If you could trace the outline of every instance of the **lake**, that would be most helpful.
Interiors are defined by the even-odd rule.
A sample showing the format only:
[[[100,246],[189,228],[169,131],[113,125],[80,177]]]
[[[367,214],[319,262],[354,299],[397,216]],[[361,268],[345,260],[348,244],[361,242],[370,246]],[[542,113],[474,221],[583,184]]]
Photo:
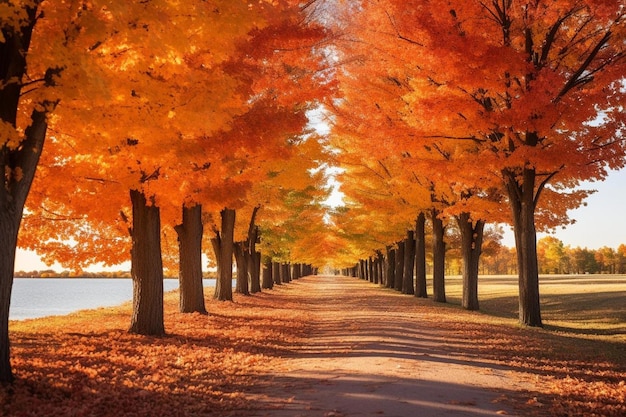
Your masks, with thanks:
[[[43,279],[33,278],[15,278],[11,297],[10,320],[21,320],[56,315],[65,315],[79,310],[115,306],[119,305],[132,299],[132,279],[82,279],[78,278],[64,279],[47,278]],[[170,291],[178,288],[179,284],[178,279],[165,279],[164,284],[164,292]],[[215,280],[204,280],[205,287],[211,287],[215,286]]]

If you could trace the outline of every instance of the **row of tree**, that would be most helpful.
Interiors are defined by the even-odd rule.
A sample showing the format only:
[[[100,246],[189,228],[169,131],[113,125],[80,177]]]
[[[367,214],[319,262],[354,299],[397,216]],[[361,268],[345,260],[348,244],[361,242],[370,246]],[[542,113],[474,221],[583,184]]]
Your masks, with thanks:
[[[327,30],[316,18],[317,8],[290,0],[250,2],[225,0],[173,2],[159,0],[144,2],[9,0],[0,7],[0,156],[4,182],[0,195],[0,382],[13,381],[9,347],[8,319],[16,245],[21,246],[41,253],[46,260],[76,270],[97,262],[112,266],[130,260],[133,283],[133,312],[129,331],[149,335],[163,335],[163,270],[179,269],[182,312],[205,311],[202,283],[202,252],[212,252],[218,275],[215,298],[232,300],[233,254],[238,261],[237,291],[247,293],[260,290],[260,250],[274,262],[295,264],[296,276],[311,260],[310,254],[293,249],[292,242],[314,234],[323,217],[321,201],[326,197],[326,174],[320,167],[326,153],[322,139],[309,125],[309,113],[321,105],[334,89],[323,47],[327,39]]]
[[[482,2],[454,0],[299,1],[283,0],[253,2],[227,0],[172,2],[157,0],[143,2],[8,0],[0,9],[0,161],[4,175],[0,198],[0,382],[13,380],[9,359],[8,314],[18,233],[20,245],[74,270],[96,262],[113,265],[130,260],[134,287],[131,332],[163,335],[162,290],[163,269],[179,269],[182,310],[201,310],[202,253],[212,253],[218,273],[215,297],[231,300],[233,255],[242,278],[236,288],[243,293],[263,287],[262,263],[350,266],[357,260],[394,252],[394,259],[423,264],[426,223],[431,227],[433,272],[443,286],[447,231],[458,227],[466,298],[472,302],[487,223],[513,224],[520,286],[520,323],[541,327],[536,231],[568,223],[567,210],[578,205],[590,192],[575,189],[582,180],[602,180],[609,169],[623,167],[626,150],[624,113],[626,11],[619,3],[600,0],[491,0]],[[327,216],[322,203],[328,194],[326,167],[338,166],[346,204]],[[325,139],[310,121],[321,114],[331,131]],[[411,267],[402,265],[393,280],[403,285]]]
[[[385,259],[388,265],[408,257],[405,267],[396,267],[394,284],[409,269],[415,240],[419,268],[418,283],[423,281],[424,219],[432,226],[433,266],[436,299],[438,288],[444,285],[446,229],[455,228],[459,231],[465,307],[476,308],[476,285],[486,223],[511,223],[516,242],[516,268],[519,278],[519,320],[524,325],[541,326],[537,232],[568,224],[567,211],[578,206],[591,191],[577,189],[582,180],[603,180],[609,170],[624,167],[626,148],[626,122],[624,108],[626,85],[626,11],[620,3],[591,0],[528,1],[522,0],[459,1],[439,0],[379,0],[362,2],[344,9],[346,16],[335,54],[344,64],[337,74],[341,95],[328,110],[337,162],[344,172],[339,176],[346,205],[336,211],[333,221],[343,241],[344,262],[337,266],[353,267],[355,259]]]
[[[425,245],[418,234],[411,231],[405,239],[392,246],[388,246],[385,252],[377,251],[375,255],[358,261],[354,266],[336,271],[343,275],[361,278],[396,290],[404,294],[410,294],[422,298],[428,298],[427,284],[428,274],[432,275],[433,300],[446,303],[445,277],[449,275],[463,275],[464,260],[459,255],[459,242],[454,240],[453,236],[447,235],[446,240],[450,245],[445,250],[444,272],[435,268],[433,251],[437,249],[436,241],[432,241],[432,245]],[[538,252],[539,270],[541,274],[594,274],[598,273],[617,274],[626,273],[626,245],[620,245],[618,249],[604,247],[596,250],[585,248],[565,246],[560,240],[549,235],[538,241]],[[488,243],[490,247],[481,259],[478,269],[483,275],[508,275],[517,273],[516,249],[499,245],[498,240]],[[470,288],[464,288],[468,281],[464,281],[462,304],[465,309],[474,310],[479,309],[478,288],[478,281],[471,282],[477,286]]]
[[[595,249],[567,246],[560,240],[552,236],[546,236],[538,240],[538,261],[540,274],[626,274],[626,245],[622,244],[616,249],[607,246]],[[516,248],[502,245],[499,234],[493,229],[486,229],[478,272],[482,275],[512,275],[517,274]],[[48,270],[16,271],[15,278],[131,278],[130,271],[76,271],[64,270],[60,272],[48,268]],[[458,235],[447,233],[446,238],[445,275],[461,275],[463,263],[460,254],[460,240]],[[267,257],[262,266],[264,277],[271,276],[272,271],[279,271],[283,264],[271,261],[271,257]],[[426,274],[431,275],[433,270],[431,245],[426,245]],[[216,279],[216,274],[214,270],[205,271],[203,273],[203,279]],[[295,268],[305,268],[305,273],[299,276],[310,275],[313,267],[296,264]],[[178,272],[168,271],[167,278],[178,279]],[[235,277],[243,275],[237,262]],[[337,272],[353,274],[354,272],[347,268]],[[261,284],[262,288],[272,288],[266,279],[265,284]],[[254,292],[251,279],[249,283],[250,292]],[[427,236],[425,241],[430,242],[432,237]],[[365,261],[374,262],[371,257]]]

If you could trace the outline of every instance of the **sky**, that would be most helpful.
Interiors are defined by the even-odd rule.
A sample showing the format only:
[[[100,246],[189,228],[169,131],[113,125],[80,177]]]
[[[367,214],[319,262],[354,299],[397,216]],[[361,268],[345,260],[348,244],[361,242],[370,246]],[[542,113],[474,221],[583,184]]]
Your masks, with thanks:
[[[559,228],[553,235],[568,246],[595,249],[606,246],[616,249],[621,244],[626,244],[626,169],[619,171],[612,171],[604,182],[594,183],[584,187],[598,190],[587,199],[587,205],[570,212],[570,216],[576,219],[576,223],[564,229]],[[49,267],[40,261],[36,254],[18,250],[15,271],[27,271],[48,269]],[[514,238],[509,226],[505,226],[505,233],[503,244],[510,247],[514,247]],[[53,265],[52,269],[59,271],[63,269],[58,265]],[[105,268],[90,268],[96,270],[101,270]],[[546,235],[539,234],[538,239]]]

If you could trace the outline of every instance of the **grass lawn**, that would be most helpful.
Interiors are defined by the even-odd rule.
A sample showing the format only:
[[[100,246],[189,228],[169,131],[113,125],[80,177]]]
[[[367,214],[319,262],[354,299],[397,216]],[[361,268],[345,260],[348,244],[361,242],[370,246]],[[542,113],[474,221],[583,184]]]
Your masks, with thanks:
[[[540,298],[543,323],[546,329],[589,339],[626,342],[626,275],[541,275],[540,280]],[[517,319],[518,311],[518,285],[517,276],[504,275],[500,276],[479,276],[479,300],[481,312],[503,318]],[[461,276],[446,277],[446,291],[449,303],[461,304]]]

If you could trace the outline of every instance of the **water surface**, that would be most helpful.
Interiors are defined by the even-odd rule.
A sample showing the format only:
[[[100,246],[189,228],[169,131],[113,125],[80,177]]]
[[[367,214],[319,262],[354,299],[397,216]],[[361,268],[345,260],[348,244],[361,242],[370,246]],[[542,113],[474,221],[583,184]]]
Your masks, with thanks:
[[[11,297],[10,320],[21,320],[56,315],[65,315],[79,310],[103,307],[117,306],[132,299],[132,279],[128,278],[113,279],[51,278],[15,278]],[[177,279],[165,279],[164,284],[164,291],[170,291],[178,288],[179,283]],[[215,280],[204,280],[204,286],[214,286]]]

